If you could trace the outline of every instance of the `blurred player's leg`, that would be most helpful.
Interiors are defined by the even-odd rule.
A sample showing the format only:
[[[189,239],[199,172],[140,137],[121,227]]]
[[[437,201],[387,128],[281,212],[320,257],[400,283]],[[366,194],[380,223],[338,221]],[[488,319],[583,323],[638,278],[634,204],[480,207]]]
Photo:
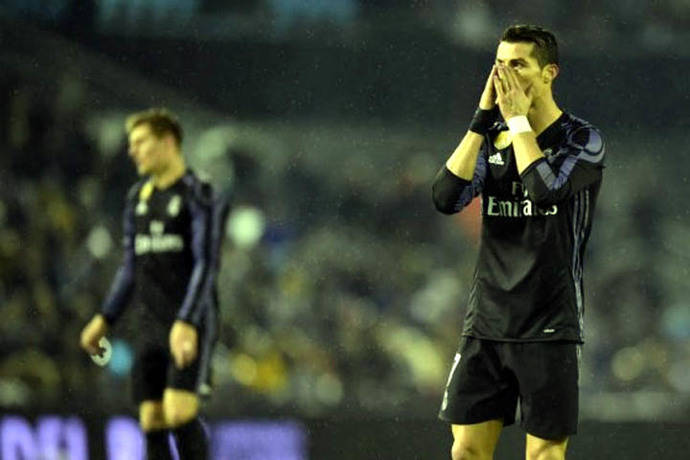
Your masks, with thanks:
[[[503,427],[503,422],[499,419],[480,423],[467,425],[452,425],[452,431],[454,440],[451,452],[452,460],[492,460],[494,451]]]
[[[169,447],[168,435],[169,431],[167,426],[162,402],[149,400],[141,403],[139,407],[139,419],[140,425],[145,434],[146,444],[147,460],[170,460],[172,459]]]
[[[203,427],[198,417],[199,399],[196,393],[184,390],[169,388],[165,389],[163,401],[163,407],[166,421],[173,431],[177,442],[177,447],[181,458],[187,460],[206,460],[208,456],[208,440]]]
[[[560,440],[547,440],[528,434],[527,433],[526,442],[526,460],[564,460],[567,447],[568,439],[567,437]]]

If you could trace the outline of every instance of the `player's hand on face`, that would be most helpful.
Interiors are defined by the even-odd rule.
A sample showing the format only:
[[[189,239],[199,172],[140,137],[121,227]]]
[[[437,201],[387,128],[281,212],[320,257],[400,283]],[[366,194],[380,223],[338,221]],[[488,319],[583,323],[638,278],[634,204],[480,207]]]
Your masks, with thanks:
[[[171,353],[176,366],[180,369],[184,368],[195,360],[197,355],[197,333],[196,328],[192,325],[183,321],[177,320],[172,326],[169,338]]]
[[[479,104],[479,108],[483,110],[490,110],[494,108],[496,104],[496,92],[494,86],[494,77],[496,74],[496,65],[492,66],[492,67],[488,77],[485,83],[485,86],[481,96]]]
[[[496,67],[496,75],[494,76],[493,83],[497,96],[497,102],[503,118],[506,120],[515,116],[526,116],[531,105],[531,98],[524,90],[520,84],[514,70],[509,67],[499,63]]]
[[[100,339],[106,335],[108,327],[107,323],[102,315],[95,315],[87,324],[81,332],[80,343],[81,347],[88,353],[92,355],[100,355],[106,350],[98,344]]]

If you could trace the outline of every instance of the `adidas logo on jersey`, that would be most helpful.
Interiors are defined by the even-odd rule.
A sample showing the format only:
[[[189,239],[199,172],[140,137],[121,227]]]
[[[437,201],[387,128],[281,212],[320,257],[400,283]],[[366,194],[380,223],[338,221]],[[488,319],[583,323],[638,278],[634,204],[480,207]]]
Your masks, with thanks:
[[[501,156],[500,152],[496,152],[495,154],[489,156],[488,161],[491,164],[499,165],[503,165],[505,164]]]

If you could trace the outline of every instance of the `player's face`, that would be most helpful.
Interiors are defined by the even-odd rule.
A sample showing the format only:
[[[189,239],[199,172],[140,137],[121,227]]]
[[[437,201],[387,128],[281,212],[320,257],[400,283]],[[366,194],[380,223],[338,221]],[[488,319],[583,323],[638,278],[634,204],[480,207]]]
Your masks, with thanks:
[[[129,133],[129,154],[136,166],[139,175],[149,175],[154,174],[162,168],[165,157],[165,144],[164,139],[158,138],[151,130],[150,126],[145,123],[137,126]]]
[[[543,95],[546,91],[550,91],[550,84],[553,78],[552,73],[556,67],[550,64],[541,68],[536,58],[532,54],[534,44],[525,42],[507,42],[501,41],[497,49],[496,64],[502,64],[514,70],[518,80],[526,94],[531,97],[533,101]]]

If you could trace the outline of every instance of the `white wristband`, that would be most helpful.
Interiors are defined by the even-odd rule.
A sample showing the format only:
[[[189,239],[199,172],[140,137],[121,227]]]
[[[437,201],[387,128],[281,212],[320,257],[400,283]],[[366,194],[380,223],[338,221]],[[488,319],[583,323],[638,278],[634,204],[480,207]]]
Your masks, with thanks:
[[[516,116],[509,118],[506,122],[508,126],[510,133],[514,135],[521,133],[527,132],[531,132],[532,129],[526,116]]]

